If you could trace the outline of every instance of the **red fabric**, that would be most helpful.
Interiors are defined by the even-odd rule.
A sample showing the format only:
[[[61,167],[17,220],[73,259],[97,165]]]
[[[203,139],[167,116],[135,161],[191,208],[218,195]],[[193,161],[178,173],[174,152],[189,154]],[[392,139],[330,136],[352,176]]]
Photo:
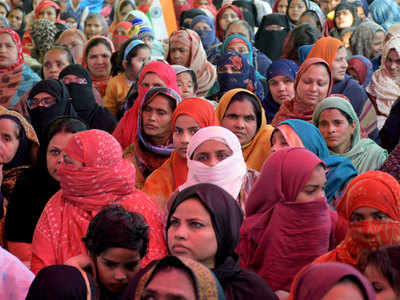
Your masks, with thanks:
[[[216,29],[216,35],[220,41],[223,41],[224,39],[224,30],[220,27],[219,22],[220,19],[222,15],[227,8],[229,8],[235,11],[235,12],[238,16],[240,20],[244,20],[244,17],[242,11],[236,6],[232,4],[228,4],[219,9],[216,15],[215,27]]]
[[[60,13],[61,7],[60,9],[59,5],[52,1],[48,0],[43,0],[43,1],[39,3],[35,10],[35,19],[38,19],[41,11],[49,7],[53,7],[56,9],[57,13],[57,17],[56,22],[59,22],[60,20]]]
[[[165,86],[170,88],[174,90],[179,94],[180,94],[176,79],[176,74],[173,68],[168,64],[164,62],[160,61],[154,61],[147,64],[142,70],[139,77],[138,84],[138,96],[134,104],[125,114],[118,124],[116,128],[113,133],[113,135],[120,143],[123,149],[134,143],[137,138],[137,126],[139,109],[145,94],[148,89],[141,86],[142,81],[147,73],[154,73],[158,75],[165,84]]]
[[[189,2],[185,4],[177,4],[175,0],[174,2],[174,7],[176,19],[176,25],[177,23],[179,27],[180,21],[180,16],[183,11],[188,10],[192,8],[191,1],[187,1]]]
[[[361,85],[365,82],[366,78],[368,72],[366,64],[364,63],[359,59],[355,58],[350,58],[352,59],[348,60],[348,65],[347,72],[351,69],[352,69],[358,74],[359,78],[360,82],[359,80],[360,85]]]
[[[333,85],[333,80],[332,73],[329,66],[327,62],[320,58],[315,57],[311,58],[307,58],[301,66],[297,73],[294,85],[295,95],[293,99],[283,102],[271,123],[272,126],[276,127],[279,123],[288,119],[301,119],[312,123],[312,118],[314,107],[311,111],[309,107],[300,102],[297,95],[297,87],[299,83],[301,77],[312,65],[317,64],[324,64],[328,68],[330,75],[330,82],[327,96],[329,96],[331,92]]]
[[[278,7],[281,0],[275,0],[275,1],[272,8],[272,12],[274,13],[278,13]]]
[[[303,148],[286,148],[272,154],[264,164],[261,173],[246,202],[246,217],[241,228],[241,239],[237,251],[241,257],[242,267],[250,269],[256,272],[270,285],[273,290],[288,290],[295,275],[301,268],[310,263],[317,257],[329,251],[334,224],[337,218],[328,205],[325,197],[316,200],[311,202],[303,203],[296,202],[297,196],[304,186],[314,168],[323,162],[316,155]]]
[[[209,11],[213,16],[216,16],[217,12],[217,10],[215,6],[213,5],[212,1],[209,0],[209,4],[202,4],[198,3],[200,2],[199,0],[195,0],[193,7],[197,9],[205,9]]]
[[[32,245],[32,271],[36,273],[45,266],[56,264],[62,264],[71,257],[87,252],[81,239],[86,233],[90,221],[103,207],[111,203],[118,203],[124,206],[127,210],[141,213],[150,227],[149,244],[149,250],[141,262],[143,267],[154,259],[162,258],[167,252],[162,230],[162,214],[158,205],[146,195],[134,188],[135,178],[135,167],[129,162],[122,158],[122,149],[116,140],[106,132],[99,130],[88,130],[74,135],[64,150],[70,156],[84,163],[84,167],[77,167],[63,163],[58,170],[60,177],[61,190],[52,197],[46,206],[38,222],[34,235]]]
[[[376,250],[381,247],[400,244],[400,184],[389,174],[379,171],[368,171],[356,177],[347,187],[343,196],[337,205],[337,209],[339,216],[345,219],[349,224],[349,229],[345,239],[336,249],[317,259],[314,263],[331,262],[335,261],[345,263],[356,266],[362,254],[366,251]],[[387,220],[375,221],[368,220],[356,222],[350,222],[351,215],[356,209],[362,207],[372,207],[386,214],[390,219]]]

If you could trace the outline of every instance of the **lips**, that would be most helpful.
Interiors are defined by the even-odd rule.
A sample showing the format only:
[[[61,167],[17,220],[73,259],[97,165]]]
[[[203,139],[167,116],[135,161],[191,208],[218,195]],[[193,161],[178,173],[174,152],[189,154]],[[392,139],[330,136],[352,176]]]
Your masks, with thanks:
[[[144,129],[153,130],[157,129],[157,127],[153,125],[149,124],[144,124],[143,127]]]
[[[189,249],[186,247],[182,245],[178,244],[177,244],[172,247],[172,253],[175,255],[185,254],[189,252]]]

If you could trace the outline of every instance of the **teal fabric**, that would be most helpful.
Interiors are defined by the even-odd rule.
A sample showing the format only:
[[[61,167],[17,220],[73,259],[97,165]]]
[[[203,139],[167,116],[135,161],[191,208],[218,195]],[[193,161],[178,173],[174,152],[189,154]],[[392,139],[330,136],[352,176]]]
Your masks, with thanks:
[[[24,64],[24,68],[22,72],[22,76],[21,81],[17,90],[17,91],[11,101],[9,106],[13,106],[18,103],[18,102],[21,98],[23,96],[29,92],[32,87],[36,85],[41,79],[31,68]]]

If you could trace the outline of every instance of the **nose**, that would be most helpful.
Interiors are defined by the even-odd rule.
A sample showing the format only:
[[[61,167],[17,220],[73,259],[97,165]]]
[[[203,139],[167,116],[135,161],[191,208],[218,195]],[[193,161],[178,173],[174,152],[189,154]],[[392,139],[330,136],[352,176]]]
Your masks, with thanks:
[[[215,154],[214,155],[210,155],[210,158],[207,165],[209,165],[211,167],[215,166],[219,161],[218,160]]]
[[[245,121],[244,123],[244,118],[239,118],[236,120],[235,127],[238,129],[243,129],[244,127]]]
[[[122,268],[117,267],[119,268],[116,268],[114,274],[114,279],[118,281],[123,281],[127,279],[127,275],[125,273],[122,269]]]
[[[182,224],[178,224],[180,225],[176,225],[174,231],[175,231],[174,238],[178,240],[185,240],[187,237],[187,232],[186,227]]]
[[[317,91],[317,83],[315,82],[313,82],[310,87],[311,90],[313,91]]]
[[[280,82],[278,87],[279,91],[284,91],[286,87],[287,86],[283,83],[285,82]]]
[[[335,126],[334,126],[331,124],[329,124],[328,127],[328,132],[330,133],[334,133],[336,130]]]
[[[191,136],[188,132],[184,132],[182,138],[181,143],[187,145],[189,143]]]

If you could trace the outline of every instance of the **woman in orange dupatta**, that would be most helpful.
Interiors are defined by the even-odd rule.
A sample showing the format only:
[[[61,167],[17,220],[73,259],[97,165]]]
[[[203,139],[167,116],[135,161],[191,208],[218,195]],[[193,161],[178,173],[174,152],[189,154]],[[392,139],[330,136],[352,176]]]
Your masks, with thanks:
[[[248,90],[239,88],[231,90],[224,94],[220,100],[216,110],[217,117],[221,123],[222,126],[232,131],[238,137],[241,144],[244,158],[249,169],[260,171],[265,159],[270,155],[270,138],[274,128],[267,124],[265,113],[260,100],[257,96]],[[243,115],[237,115],[244,107],[239,107],[238,112],[232,104],[236,103],[250,108],[250,114],[248,115],[243,111]],[[246,121],[251,114],[254,119]],[[251,109],[253,109],[253,113],[251,113]]]
[[[330,95],[333,85],[333,79],[331,70],[328,63],[324,60],[319,58],[311,58],[304,61],[297,73],[294,86],[295,92],[295,96],[293,99],[283,102],[271,123],[271,125],[275,127],[280,123],[288,119],[300,119],[312,123],[312,118],[313,112],[318,103]]]
[[[167,209],[167,203],[172,193],[181,185],[186,181],[188,172],[186,152],[190,139],[200,128],[219,125],[213,106],[206,100],[199,98],[187,98],[177,106],[172,116],[171,125],[173,133],[173,144],[175,149],[168,160],[159,168],[154,171],[146,180],[143,189],[143,191],[159,204],[164,211]]]
[[[122,149],[116,140],[109,133],[99,130],[89,130],[74,134],[65,148],[64,161],[60,166],[58,170],[61,188],[48,202],[36,226],[32,243],[32,256],[31,269],[35,274],[44,267],[55,264],[62,264],[71,257],[81,254],[86,254],[87,250],[82,240],[86,233],[91,219],[105,206],[111,203],[121,204],[128,211],[141,213],[150,227],[149,238],[149,250],[146,255],[141,261],[142,268],[153,260],[162,258],[167,254],[167,250],[162,231],[162,212],[156,203],[142,192],[134,189],[135,175],[135,169],[133,165],[122,157]]]
[[[395,178],[388,174],[380,171],[368,171],[354,178],[347,187],[343,196],[337,206],[337,211],[340,217],[344,218],[349,224],[349,228],[345,240],[338,245],[334,250],[316,259],[313,263],[334,262],[346,263],[353,266],[357,266],[360,258],[364,253],[372,250],[376,250],[382,247],[400,244],[400,185]]]

